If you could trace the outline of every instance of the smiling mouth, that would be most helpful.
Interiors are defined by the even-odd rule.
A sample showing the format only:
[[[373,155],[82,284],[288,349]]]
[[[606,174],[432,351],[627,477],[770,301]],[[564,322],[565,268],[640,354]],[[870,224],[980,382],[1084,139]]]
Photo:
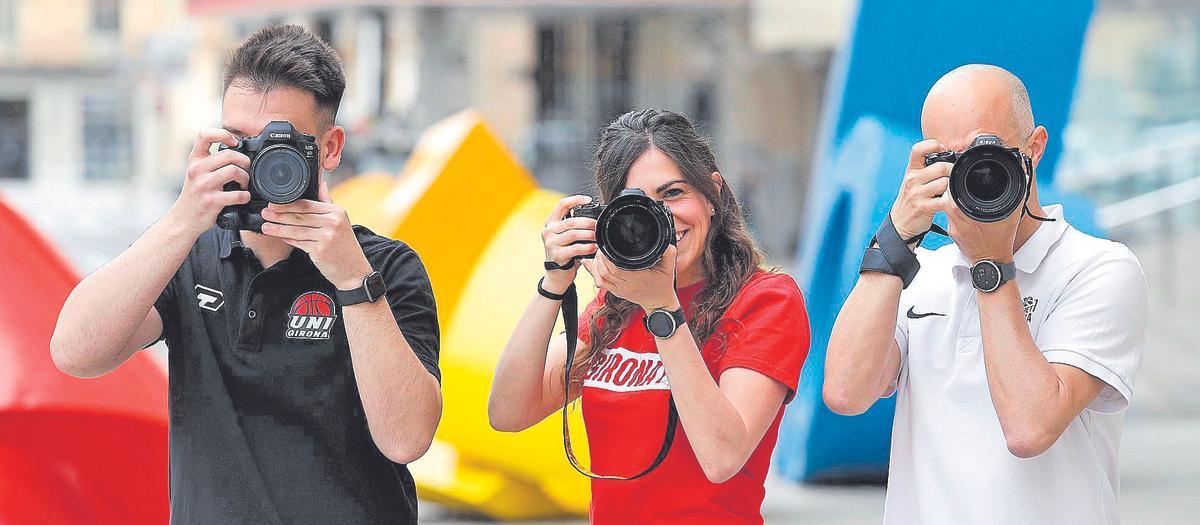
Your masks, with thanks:
[[[690,230],[684,230],[682,231],[677,231],[676,234],[676,243],[679,243],[686,235]]]

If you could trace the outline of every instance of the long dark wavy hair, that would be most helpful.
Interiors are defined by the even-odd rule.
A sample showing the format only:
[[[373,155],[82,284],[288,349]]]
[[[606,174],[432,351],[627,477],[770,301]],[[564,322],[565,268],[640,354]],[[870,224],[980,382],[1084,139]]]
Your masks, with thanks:
[[[719,171],[711,147],[684,115],[666,110],[643,109],[626,112],[604,128],[598,139],[593,159],[594,181],[603,202],[609,202],[625,188],[630,167],[643,153],[652,148],[668,156],[680,170],[689,184],[714,207],[715,213],[706,236],[702,262],[706,283],[694,300],[696,308],[688,324],[695,339],[702,348],[739,291],[763,263],[763,255],[750,234],[740,205],[726,183],[715,181],[710,174]],[[639,305],[606,292],[602,306],[595,311],[589,322],[590,344],[577,355],[570,373],[572,383],[581,381],[604,347],[615,342]]]

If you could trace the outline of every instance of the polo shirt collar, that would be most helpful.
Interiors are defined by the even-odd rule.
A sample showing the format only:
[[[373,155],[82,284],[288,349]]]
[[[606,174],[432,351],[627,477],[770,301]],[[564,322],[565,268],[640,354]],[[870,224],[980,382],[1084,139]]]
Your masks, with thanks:
[[[1048,217],[1056,219],[1055,221],[1042,222],[1032,235],[1014,255],[1014,261],[1017,269],[1024,273],[1030,274],[1036,271],[1052,246],[1056,243],[1070,226],[1064,217],[1063,209],[1061,204],[1055,204],[1043,208]],[[955,263],[956,267],[969,268],[971,264],[960,251]]]
[[[218,229],[218,254],[221,259],[226,259],[230,257],[234,248],[242,249],[244,246],[241,240],[239,231],[235,230]]]

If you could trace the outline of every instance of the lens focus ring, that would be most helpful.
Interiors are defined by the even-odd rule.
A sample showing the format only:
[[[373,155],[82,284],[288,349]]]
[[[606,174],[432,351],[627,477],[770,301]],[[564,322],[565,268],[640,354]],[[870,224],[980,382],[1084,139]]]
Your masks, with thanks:
[[[283,144],[277,144],[268,147],[258,154],[252,163],[250,175],[252,186],[263,200],[278,204],[290,203],[300,198],[309,185],[312,175],[308,165],[301,153],[293,147]]]

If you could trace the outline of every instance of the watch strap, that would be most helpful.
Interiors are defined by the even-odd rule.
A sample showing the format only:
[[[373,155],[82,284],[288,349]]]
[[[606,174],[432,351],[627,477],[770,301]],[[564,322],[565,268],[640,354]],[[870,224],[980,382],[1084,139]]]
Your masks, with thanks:
[[[659,339],[666,339],[674,335],[680,326],[686,323],[686,319],[682,307],[675,310],[655,309],[642,318],[643,325],[650,334]],[[673,328],[669,334],[661,335],[655,333],[651,328],[650,317],[661,312],[665,313],[671,317],[674,321]]]
[[[990,259],[984,259],[975,263],[972,268],[972,285],[978,290],[987,293],[997,290],[1006,283],[1016,278],[1016,268],[1015,261],[1004,263]],[[996,285],[989,289],[982,288],[974,281],[974,267],[984,263],[994,265],[998,270],[998,280]]]
[[[357,288],[350,290],[336,290],[335,294],[338,302],[342,307],[368,302],[374,302],[383,295],[384,291],[380,285],[383,284],[382,275],[377,271],[371,271],[363,280],[361,285]],[[380,289],[377,294],[371,292],[372,285]]]

